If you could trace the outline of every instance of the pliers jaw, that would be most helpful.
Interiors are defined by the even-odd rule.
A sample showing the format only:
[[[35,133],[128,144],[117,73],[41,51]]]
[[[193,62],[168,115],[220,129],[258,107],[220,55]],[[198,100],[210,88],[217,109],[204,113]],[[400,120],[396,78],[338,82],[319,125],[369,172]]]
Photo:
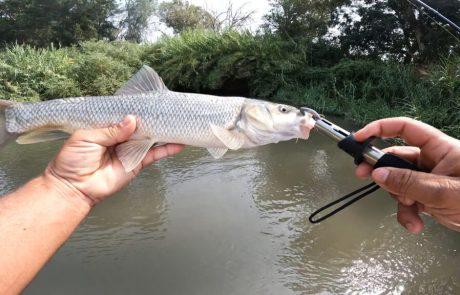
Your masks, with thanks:
[[[300,109],[303,114],[310,114],[315,121],[315,129],[337,142],[339,142],[349,136],[350,132],[347,131],[322,117],[319,113],[312,109],[304,107]]]
[[[309,108],[303,107],[299,110],[305,115],[305,114],[309,114],[313,116],[311,117],[316,121],[321,119],[322,117],[314,110]]]
[[[355,159],[355,163],[360,164],[363,160],[372,165],[373,167],[384,154],[382,151],[374,147],[370,144],[371,140],[366,141],[362,143],[356,141],[352,133],[329,121],[322,117],[315,111],[309,108],[301,107],[301,112],[305,114],[311,114],[315,122],[315,130],[316,130],[325,135],[337,143],[338,143],[339,148],[343,150]]]

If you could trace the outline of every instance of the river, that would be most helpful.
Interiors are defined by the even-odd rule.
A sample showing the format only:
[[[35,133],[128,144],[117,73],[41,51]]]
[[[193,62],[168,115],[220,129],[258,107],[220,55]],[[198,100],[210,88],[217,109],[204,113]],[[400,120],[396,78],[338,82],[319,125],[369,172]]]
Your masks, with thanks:
[[[308,215],[324,204],[367,183],[355,179],[352,159],[343,153],[328,139],[315,132],[309,141],[287,142],[244,151],[230,152],[222,160],[214,160],[204,149],[188,148],[182,154],[159,162],[146,170],[122,192],[95,208],[70,239],[27,288],[23,294],[460,294],[460,234],[446,229],[426,218],[426,230],[420,235],[408,234],[396,221],[396,203],[381,190],[320,225],[309,225]],[[0,162],[0,193],[5,194],[40,173],[58,149],[61,143],[27,146],[10,145],[2,152]],[[347,127],[352,128],[348,122],[338,121]]]

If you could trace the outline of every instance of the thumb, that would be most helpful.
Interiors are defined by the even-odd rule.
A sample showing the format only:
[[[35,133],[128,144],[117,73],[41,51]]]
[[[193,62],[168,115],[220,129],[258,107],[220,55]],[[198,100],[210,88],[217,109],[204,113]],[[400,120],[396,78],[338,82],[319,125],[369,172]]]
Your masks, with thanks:
[[[408,169],[386,168],[380,168],[373,171],[372,176],[375,182],[388,192],[403,198],[407,198],[425,204],[445,204],[460,189],[458,181],[456,181],[450,177],[414,171]]]
[[[84,130],[78,131],[75,135],[76,139],[94,143],[107,147],[113,146],[120,143],[127,141],[132,135],[136,129],[136,117],[129,115],[124,118],[123,121],[116,125],[107,128],[92,130]]]

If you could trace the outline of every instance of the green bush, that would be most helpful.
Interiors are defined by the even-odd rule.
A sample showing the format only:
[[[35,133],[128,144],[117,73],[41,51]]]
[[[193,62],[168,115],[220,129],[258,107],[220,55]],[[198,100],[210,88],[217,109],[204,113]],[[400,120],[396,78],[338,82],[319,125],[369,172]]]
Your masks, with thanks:
[[[338,60],[337,50],[320,44],[315,45],[310,41],[306,40],[302,43],[284,41],[277,36],[269,35],[253,35],[248,32],[239,33],[232,31],[228,31],[221,34],[207,31],[188,31],[177,37],[166,38],[151,48],[151,52],[147,57],[148,62],[157,69],[171,89],[184,89],[198,92],[220,89],[230,81],[240,86],[242,80],[249,88],[247,95],[258,97],[269,97],[298,78],[298,73],[310,66],[317,64],[325,64],[333,62],[333,60],[320,59],[319,47],[328,58],[334,56]],[[314,53],[319,57],[314,60],[310,59],[309,52],[317,49]]]
[[[75,57],[71,50],[63,49],[58,50],[52,48],[48,50],[40,49],[34,49],[28,46],[15,46],[7,48],[0,53],[0,97],[3,99],[21,101],[38,101],[41,99],[55,98],[57,93],[61,96],[68,96],[77,95],[80,93],[76,82],[70,78],[69,72],[70,68],[75,62]]]
[[[36,101],[62,97],[96,95],[111,95],[145,63],[157,70],[171,90],[210,93],[225,95],[241,95],[311,107],[323,113],[345,116],[362,123],[385,117],[405,115],[422,120],[456,136],[460,136],[460,57],[452,56],[427,69],[419,69],[409,65],[402,65],[392,61],[342,59],[339,50],[320,41],[302,40],[285,40],[269,34],[255,36],[247,32],[240,33],[232,31],[221,33],[198,31],[188,31],[176,37],[164,38],[155,44],[139,45],[126,42],[85,42],[73,48],[55,49],[36,49],[26,46],[13,46],[0,51],[0,98],[21,101]]]

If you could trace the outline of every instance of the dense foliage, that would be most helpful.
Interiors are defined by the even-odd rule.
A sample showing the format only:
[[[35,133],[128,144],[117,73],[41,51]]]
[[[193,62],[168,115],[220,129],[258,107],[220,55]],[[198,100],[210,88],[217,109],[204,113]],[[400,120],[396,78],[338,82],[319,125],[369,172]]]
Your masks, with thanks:
[[[214,29],[215,21],[211,13],[199,6],[194,5],[182,0],[171,0],[173,1],[161,3],[159,7],[159,16],[162,22],[174,30],[175,33],[179,33],[189,29]]]
[[[158,8],[156,0],[129,0],[121,2],[114,0],[0,0],[0,40],[5,47],[0,53],[0,98],[21,101],[35,101],[61,97],[113,94],[144,62],[157,69],[171,89],[215,94],[248,96],[310,106],[322,112],[345,115],[362,122],[382,117],[406,115],[418,118],[459,136],[460,40],[450,27],[439,23],[436,17],[410,0],[273,0],[261,31],[256,34],[242,31],[241,26],[249,20],[251,13],[245,13],[241,8],[234,10],[230,3],[227,12],[218,13],[191,4],[185,0],[162,1]],[[167,37],[154,44],[139,45],[113,40],[122,39],[138,42],[142,40],[153,13],[176,33],[176,37]],[[460,24],[460,1],[425,0],[453,21]]]
[[[145,32],[149,26],[149,20],[155,10],[156,6],[156,1],[150,0],[125,0],[125,16],[123,20],[120,24],[120,26],[123,30],[122,37],[126,40],[139,43],[143,40],[143,36]]]
[[[56,46],[70,46],[86,40],[115,40],[119,38],[134,41],[141,41],[141,37],[148,25],[148,20],[152,16],[156,4],[156,0],[127,0],[122,2],[114,0],[0,0],[0,46],[17,43],[41,47],[49,47],[52,43]]]
[[[0,51],[0,98],[24,101],[34,101],[62,97],[86,95],[106,95],[114,93],[144,62],[157,69],[170,89],[227,95],[241,95],[308,106],[327,114],[339,114],[363,122],[383,117],[405,115],[417,118],[434,125],[456,136],[460,136],[460,57],[451,56],[440,64],[424,69],[389,61],[344,58],[340,50],[323,43],[306,40],[286,41],[279,36],[268,34],[254,36],[248,33],[226,32],[222,34],[202,31],[189,31],[177,37],[166,38],[153,45],[138,45],[126,42],[86,42],[77,47],[60,49],[36,49],[26,46],[16,46]]]
[[[365,56],[378,59],[386,56],[390,56],[406,63],[429,63],[460,49],[460,41],[453,30],[435,15],[407,0],[389,0],[385,1],[365,0],[364,4],[356,4],[345,7],[335,13],[333,23],[342,30],[341,34],[335,38],[342,50],[356,56]],[[424,0],[454,22],[460,23],[460,1],[440,0]]]
[[[66,46],[77,43],[84,40],[95,39],[107,39],[114,40],[116,36],[116,28],[114,24],[110,19],[117,13],[117,6],[115,2],[111,0],[79,1],[61,0],[4,0],[0,2],[0,40],[6,43],[23,43],[36,46],[45,47],[52,43],[59,45]]]

